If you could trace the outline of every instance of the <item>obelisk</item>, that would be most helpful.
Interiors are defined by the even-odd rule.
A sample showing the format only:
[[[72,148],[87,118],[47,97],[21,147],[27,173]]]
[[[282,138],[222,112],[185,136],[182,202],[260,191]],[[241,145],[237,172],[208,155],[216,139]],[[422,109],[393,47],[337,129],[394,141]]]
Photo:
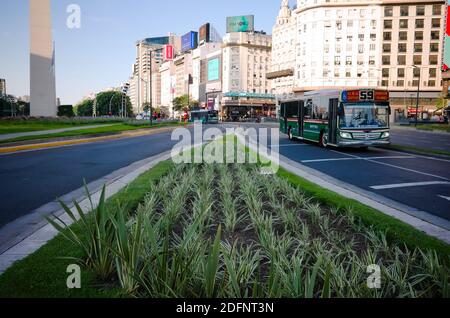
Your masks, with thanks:
[[[51,8],[51,0],[30,0],[30,115],[38,117],[57,117],[56,96],[54,52],[52,37]]]

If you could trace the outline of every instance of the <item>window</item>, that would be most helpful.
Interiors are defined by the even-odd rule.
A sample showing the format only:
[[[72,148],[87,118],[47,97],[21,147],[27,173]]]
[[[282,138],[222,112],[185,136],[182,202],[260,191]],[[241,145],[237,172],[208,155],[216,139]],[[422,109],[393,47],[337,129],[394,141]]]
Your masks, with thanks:
[[[383,39],[386,41],[391,41],[392,39],[392,33],[390,32],[384,32],[383,35]]]
[[[383,53],[390,53],[391,51],[391,44],[383,44]]]
[[[352,42],[353,40],[353,36],[347,36],[347,41]]]
[[[392,29],[393,24],[392,20],[385,20],[384,23],[384,28],[387,29]]]
[[[387,17],[392,17],[393,15],[393,7],[391,6],[386,6],[384,9],[384,15]]]
[[[396,84],[397,87],[404,87],[404,80],[398,80]]]
[[[430,55],[429,58],[430,65],[437,65],[438,63],[438,56],[434,55]]]
[[[382,57],[382,64],[385,65],[390,65],[390,56],[386,55]]]
[[[416,28],[424,28],[424,19],[416,19],[415,24]]]
[[[417,80],[413,80],[412,85],[414,87],[418,87],[419,85],[419,81]]]
[[[399,68],[397,71],[397,76],[400,78],[404,78],[405,76],[405,69],[403,68]]]
[[[370,44],[370,51],[375,51],[376,49],[376,44]]]
[[[348,28],[352,28],[353,26],[353,20],[348,20],[347,22],[347,26]]]
[[[375,56],[370,56],[369,59],[369,65],[371,66],[375,65]]]
[[[371,20],[371,25],[372,29],[376,29],[377,25],[377,21],[375,20]]]
[[[441,20],[439,19],[435,19],[437,18],[433,19],[432,20],[432,27],[435,28],[440,28],[441,24]]]
[[[364,52],[364,44],[359,44],[358,47],[358,52],[359,54],[363,54]]]
[[[423,31],[416,31],[415,34],[415,40],[423,40]]]
[[[401,6],[400,9],[400,15],[403,16],[409,16],[409,6],[405,5],[407,6],[403,5],[405,6]]]
[[[347,56],[346,59],[346,64],[347,66],[351,66],[352,64],[352,57],[351,56]]]
[[[434,52],[434,53],[439,51],[439,43],[431,43],[430,46],[430,52]]]
[[[400,65],[406,65],[406,56],[404,55],[399,55],[397,58],[397,64]]]
[[[370,37],[371,41],[375,41],[376,39],[376,34],[370,34]]]
[[[335,49],[336,51],[336,53],[341,53],[341,45],[337,44]]]
[[[335,65],[340,65],[341,63],[341,61],[340,56],[335,56],[334,61],[335,59]]]
[[[337,23],[336,21],[336,26],[337,30],[342,30],[342,23],[343,22],[339,21]]]
[[[434,80],[429,80],[428,82],[428,86],[431,87],[432,87],[436,86],[436,81]]]
[[[416,8],[416,15],[419,16],[424,16],[425,14],[425,6],[423,5],[418,5]]]
[[[407,19],[403,19],[401,20],[400,21],[400,28],[403,29],[408,28],[408,21]]]
[[[440,38],[440,31],[431,31],[431,39],[434,40],[439,40]]]
[[[433,15],[441,15],[442,13],[442,8],[440,4],[435,4],[437,5],[433,5]]]
[[[421,69],[419,68],[414,68],[413,71],[413,75],[416,79],[417,78],[419,77],[421,73]],[[416,84],[413,86],[417,86],[417,82]]]
[[[437,73],[437,69],[433,68],[430,68],[429,71],[429,77],[432,78],[436,78]]]
[[[407,37],[407,32],[403,31],[401,32],[399,32],[399,40],[402,41],[407,41],[408,35]]]
[[[414,46],[414,51],[415,53],[419,53],[423,52],[423,47],[422,43],[415,43]]]
[[[407,47],[406,43],[399,43],[398,46],[398,52],[401,53],[406,53]]]
[[[358,37],[360,41],[364,41],[365,35],[363,34],[359,34]]]
[[[390,75],[390,69],[388,68],[383,68],[382,71],[382,77],[387,77],[387,79]]]
[[[421,65],[422,63],[422,56],[420,55],[416,55],[413,57],[413,61],[414,65]]]

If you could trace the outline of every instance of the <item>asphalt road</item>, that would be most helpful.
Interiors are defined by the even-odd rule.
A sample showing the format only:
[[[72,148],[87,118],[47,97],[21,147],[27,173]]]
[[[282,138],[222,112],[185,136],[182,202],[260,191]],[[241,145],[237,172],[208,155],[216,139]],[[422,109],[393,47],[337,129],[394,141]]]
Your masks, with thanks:
[[[133,163],[169,150],[177,143],[170,140],[171,133],[162,133],[155,135],[51,149],[0,156],[0,177],[2,181],[2,190],[0,194],[0,227],[54,200],[83,186],[85,180],[90,183]],[[283,136],[280,149],[281,154],[293,160],[343,181],[415,208],[450,220],[450,161],[423,157],[379,149],[371,149],[366,151],[354,150],[334,150],[322,149],[315,145],[289,141]]]
[[[367,150],[351,149],[323,149],[314,144],[304,143],[297,141],[289,141],[284,135],[280,142],[280,154],[292,160],[344,182],[377,194],[421,211],[427,212],[450,221],[450,160],[413,155],[382,149],[372,148]]]
[[[391,130],[391,139],[393,144],[397,145],[406,146],[450,152],[450,133],[440,132],[433,132],[423,131],[406,128],[399,128],[393,127]]]

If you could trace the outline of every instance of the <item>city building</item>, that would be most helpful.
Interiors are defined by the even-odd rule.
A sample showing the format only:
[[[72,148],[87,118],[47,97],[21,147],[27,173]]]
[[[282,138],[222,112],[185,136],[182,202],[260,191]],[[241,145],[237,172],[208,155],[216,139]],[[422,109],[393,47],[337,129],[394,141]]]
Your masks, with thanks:
[[[5,96],[7,92],[6,89],[6,80],[4,79],[0,79],[0,97],[1,97]]]
[[[170,34],[168,36],[149,38],[136,42],[136,60],[132,67],[132,74],[129,80],[130,84],[129,94],[133,108],[134,113],[139,114],[143,112],[143,105],[151,102],[153,107],[161,106],[161,80],[159,72],[159,68],[164,61],[163,52],[164,46],[169,44],[173,46],[175,52],[179,52],[181,44],[180,37]]]
[[[292,94],[294,86],[294,72],[296,60],[296,25],[295,20],[292,15],[292,10],[290,9],[288,0],[283,0],[280,9],[275,26],[273,27],[272,40],[272,58],[270,70],[270,73],[267,74],[267,78],[272,81],[272,92],[278,97],[287,97],[287,95]]]
[[[175,98],[176,82],[176,70],[175,65],[173,61],[165,61],[161,66],[159,70],[161,81],[161,106],[166,114],[173,118],[175,116],[175,112],[173,108],[173,99]]]
[[[271,83],[266,77],[271,62],[272,36],[262,32],[256,32],[251,30],[244,32],[229,32],[224,36],[222,58],[223,62],[222,87],[223,94],[221,116],[227,119],[236,120],[261,116],[271,116],[275,115],[275,99],[271,92]],[[248,25],[254,24],[251,21]]]
[[[389,89],[391,93],[391,104],[395,110],[393,118],[399,119],[414,115],[417,91],[420,90],[420,108],[423,113],[432,112],[436,107],[436,103],[442,91],[442,63],[445,9],[443,0],[298,0],[296,8],[290,11],[287,1],[283,0],[280,12],[274,27],[273,42],[273,53],[271,71],[268,75],[276,94],[289,94],[289,76],[293,59],[288,50],[295,49],[294,78],[292,93],[299,94],[312,90],[334,88],[378,88]],[[295,38],[295,45],[288,45],[291,35],[290,30]],[[283,79],[287,85],[283,87]]]
[[[57,117],[56,96],[55,71],[55,60],[52,36],[52,29],[50,0],[31,0],[30,2],[30,115],[37,117]]]
[[[210,53],[206,57],[204,64],[206,72],[202,73],[204,80],[206,84],[205,94],[206,106],[209,110],[215,110],[220,111],[221,109],[222,85],[223,71],[222,67],[223,63],[223,57],[222,50],[218,50]]]

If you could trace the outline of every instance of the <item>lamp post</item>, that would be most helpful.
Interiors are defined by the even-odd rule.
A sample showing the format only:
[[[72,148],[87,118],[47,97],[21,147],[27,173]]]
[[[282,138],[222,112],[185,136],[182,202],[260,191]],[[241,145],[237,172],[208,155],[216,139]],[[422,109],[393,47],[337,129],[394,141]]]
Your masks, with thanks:
[[[417,92],[416,110],[415,119],[415,127],[419,126],[418,125],[418,118],[419,108],[420,90],[421,72],[421,68],[419,66],[413,65],[414,70],[415,69],[419,69],[418,87]]]

